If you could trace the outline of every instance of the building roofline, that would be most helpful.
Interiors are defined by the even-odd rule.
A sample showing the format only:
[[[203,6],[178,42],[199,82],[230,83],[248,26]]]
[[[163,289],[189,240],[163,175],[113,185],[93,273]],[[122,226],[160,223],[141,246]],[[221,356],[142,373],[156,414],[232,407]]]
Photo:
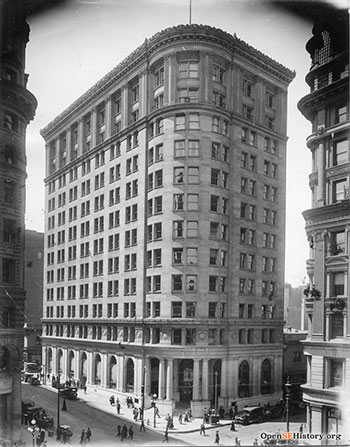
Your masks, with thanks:
[[[232,35],[220,29],[206,25],[190,24],[192,25],[179,25],[165,29],[157,33],[145,41],[116,66],[98,81],[39,132],[44,138],[59,123],[83,107],[94,98],[111,85],[116,79],[121,77],[127,72],[140,62],[144,60],[160,47],[171,41],[185,39],[187,43],[190,37],[202,40],[211,40],[224,46],[233,53],[237,51],[248,53],[256,60],[258,60],[265,64],[276,73],[284,78],[287,83],[291,82],[295,76],[295,71],[293,71],[256,49],[237,37],[236,34]]]

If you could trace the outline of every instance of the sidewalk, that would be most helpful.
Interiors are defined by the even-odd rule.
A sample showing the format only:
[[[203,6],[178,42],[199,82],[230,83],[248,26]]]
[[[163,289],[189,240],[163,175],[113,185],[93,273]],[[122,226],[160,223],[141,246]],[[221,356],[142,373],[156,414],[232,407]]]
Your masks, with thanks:
[[[117,414],[116,406],[110,405],[109,399],[113,393],[115,399],[119,399],[121,406],[120,414],[117,415],[122,419],[140,424],[140,419],[134,421],[133,408],[128,408],[126,402],[126,395],[115,392],[115,390],[106,390],[91,386],[89,386],[86,395],[83,390],[79,390],[78,398],[82,401],[85,401],[89,406],[111,414]],[[165,431],[167,423],[167,414],[160,414],[160,417],[154,418],[154,408],[145,408],[144,415],[144,422],[147,429],[153,430],[162,433]],[[179,411],[175,413],[173,420],[174,420],[174,429],[169,430],[169,437],[174,433],[179,434],[194,432],[199,432],[202,419],[197,418],[193,418],[188,422],[179,423],[178,418]],[[215,425],[206,424],[206,429],[218,427],[231,424],[230,420],[223,420]],[[41,385],[48,389],[55,390],[55,389],[47,385]],[[139,404],[135,406],[139,409]],[[156,423],[154,428],[154,419]]]
[[[236,424],[236,432],[230,431],[231,420],[226,419],[220,420],[218,424],[205,424],[206,436],[200,436],[199,433],[202,422],[202,418],[193,418],[188,422],[183,422],[181,425],[178,420],[179,410],[173,415],[174,429],[169,430],[169,439],[180,440],[187,444],[200,445],[205,445],[212,444],[216,430],[220,430],[220,445],[232,446],[235,445],[234,437],[238,437],[241,441],[242,445],[252,445],[254,439],[259,438],[259,445],[261,440],[259,436],[261,432],[274,433],[285,431],[285,422],[267,422],[263,424],[255,424],[247,426],[241,426]],[[79,390],[78,399],[84,402],[88,406],[110,414],[117,415],[117,411],[115,406],[110,405],[109,399],[113,393],[116,400],[118,398],[121,405],[120,413],[118,417],[126,422],[141,423],[139,419],[135,422],[132,408],[128,408],[126,402],[126,395],[117,393],[113,390],[106,390],[91,386],[88,386],[86,395],[83,390]],[[164,434],[167,425],[166,414],[161,414],[160,418],[156,416],[156,427],[154,427],[154,408],[145,408],[144,421],[146,429]],[[295,422],[290,424],[290,432],[298,432],[300,423]],[[58,446],[63,444],[50,437],[49,446]],[[28,446],[31,444],[32,435],[29,432],[24,435]],[[57,390],[50,385],[42,385],[40,386],[57,394]]]

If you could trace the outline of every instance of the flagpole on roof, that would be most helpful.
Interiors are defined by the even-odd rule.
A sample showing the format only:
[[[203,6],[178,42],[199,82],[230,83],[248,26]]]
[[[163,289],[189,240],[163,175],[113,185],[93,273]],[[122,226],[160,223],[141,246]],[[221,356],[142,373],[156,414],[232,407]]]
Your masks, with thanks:
[[[192,0],[189,0],[189,23],[191,26],[191,22],[192,16],[191,18],[192,14]]]

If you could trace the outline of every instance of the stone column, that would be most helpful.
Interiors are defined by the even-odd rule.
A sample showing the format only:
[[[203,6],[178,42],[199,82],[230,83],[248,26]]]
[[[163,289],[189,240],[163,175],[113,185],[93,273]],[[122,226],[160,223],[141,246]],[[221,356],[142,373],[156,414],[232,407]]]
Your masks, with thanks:
[[[199,377],[199,361],[198,359],[194,359],[193,368],[193,392],[192,399],[195,400],[199,400],[199,382],[200,384]]]
[[[170,53],[165,60],[166,64],[165,66],[164,93],[167,97],[166,103],[170,104],[175,102],[176,98],[176,77],[177,73],[176,72],[177,68],[176,53]]]
[[[97,111],[95,107],[91,112],[91,149],[95,148],[95,147],[97,143],[97,134],[98,130],[97,115]]]
[[[105,107],[105,115],[106,113],[105,120],[105,139],[107,139],[111,137],[112,133],[111,134],[112,118],[112,101],[111,96],[109,96],[106,98]]]
[[[173,361],[173,369],[174,375],[173,390],[173,394],[178,393],[179,390],[178,385],[179,385],[178,380],[178,372],[179,364],[178,360],[174,360],[176,361]]]
[[[117,358],[117,370],[118,372],[117,377],[117,381],[116,388],[118,392],[123,392],[124,390],[124,357],[121,355],[120,354]]]
[[[225,398],[229,396],[228,389],[228,383],[227,364],[227,359],[225,358],[222,359],[221,374],[221,398]]]
[[[93,373],[94,369],[93,360],[93,355],[91,351],[90,351],[88,352],[87,353],[87,383],[92,384],[92,380],[95,378]]]
[[[347,333],[347,310],[342,313],[343,315],[343,337],[346,337]]]
[[[252,383],[252,387],[251,385],[253,395],[261,394],[260,386],[261,382],[261,369],[260,365],[261,363],[261,359],[259,358],[254,357],[252,360],[253,365],[250,374],[250,383]]]
[[[159,374],[158,393],[158,399],[163,399],[165,391],[164,384],[164,363],[165,363],[164,359],[160,359],[159,362]]]
[[[203,359],[202,362],[202,400],[208,400],[208,359]]]
[[[325,204],[325,180],[324,176],[325,168],[325,148],[324,141],[320,141],[317,151],[317,157],[318,163],[317,161],[318,169],[317,167],[318,174],[317,197],[318,206],[326,205]]]
[[[328,311],[326,311],[326,315],[325,330],[325,341],[329,341],[330,337],[330,312]]]
[[[173,361],[172,359],[168,359],[167,362],[167,370],[166,389],[166,399],[168,399],[168,400],[173,398]]]
[[[121,89],[121,123],[122,129],[126,128],[128,124],[129,111],[128,92],[128,85],[124,84]]]
[[[151,379],[150,360],[147,356],[145,359],[146,372],[145,381],[145,395],[149,395],[151,391]]]
[[[107,384],[108,366],[108,355],[107,353],[103,353],[102,355],[101,353],[101,387],[106,388]]]
[[[69,126],[66,131],[66,151],[67,163],[68,163],[73,160],[71,150],[71,129]]]
[[[149,79],[149,75],[145,69],[141,74],[139,78],[140,97],[139,98],[139,117],[145,116],[147,114],[148,106],[147,101],[149,84],[148,79]]]
[[[56,346],[52,346],[52,372],[51,374],[56,376],[57,377],[59,370],[58,372],[57,357],[57,348]]]
[[[83,140],[84,136],[84,132],[83,119],[79,119],[77,123],[78,127],[77,132],[78,130],[78,142],[77,157],[79,157],[83,152],[83,148],[85,143]],[[73,149],[74,151],[74,148]]]
[[[199,97],[198,95],[199,100],[211,103],[212,101],[211,94],[212,96],[212,69],[210,65],[209,53],[206,51],[200,51],[200,57],[199,68],[200,72],[205,73],[205,76],[200,77],[200,86]]]

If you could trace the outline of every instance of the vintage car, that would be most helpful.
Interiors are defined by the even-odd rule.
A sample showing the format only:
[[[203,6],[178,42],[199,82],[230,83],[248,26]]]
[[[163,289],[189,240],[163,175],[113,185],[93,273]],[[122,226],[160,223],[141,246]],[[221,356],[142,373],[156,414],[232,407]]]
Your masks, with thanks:
[[[246,425],[253,423],[262,423],[265,418],[264,412],[264,408],[260,406],[248,406],[243,409],[243,412],[234,417],[234,422],[239,424]]]
[[[40,383],[40,378],[38,376],[34,375],[28,379],[28,383],[32,385],[40,385],[41,381]]]
[[[76,387],[63,387],[65,388],[60,388],[59,392],[61,397],[63,398],[70,399],[72,400],[77,398],[78,394],[78,388]]]
[[[30,406],[25,408],[23,414],[24,420],[28,423],[30,423],[33,419],[35,420],[38,427],[45,429],[49,428],[54,426],[54,420],[47,415],[46,410],[39,406]],[[23,407],[23,402],[22,404],[22,409]]]

